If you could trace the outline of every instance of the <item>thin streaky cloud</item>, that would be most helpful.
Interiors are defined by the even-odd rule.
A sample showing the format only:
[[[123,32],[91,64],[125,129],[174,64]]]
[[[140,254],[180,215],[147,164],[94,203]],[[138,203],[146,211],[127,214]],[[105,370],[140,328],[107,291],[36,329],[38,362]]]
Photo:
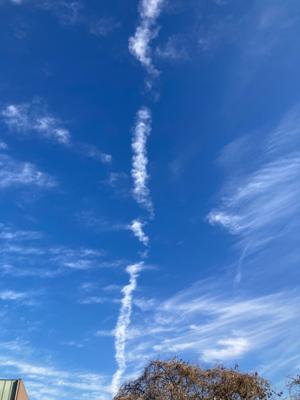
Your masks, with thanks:
[[[248,242],[245,246],[239,259],[237,263],[236,273],[235,276],[234,280],[237,285],[241,283],[242,277],[243,264],[245,259],[246,259],[248,250],[249,249],[251,248],[251,242]]]
[[[1,112],[2,117],[5,123],[11,131],[26,134],[31,133],[35,133],[44,137],[65,145],[70,144],[71,136],[69,130],[63,127],[61,121],[57,118],[49,114],[41,103],[40,101],[34,101],[30,103],[14,104],[7,105]]]
[[[6,224],[0,223],[0,240],[11,241],[19,241],[36,240],[41,238],[42,236],[41,232],[17,229],[10,225]]]
[[[290,293],[281,292],[260,296],[253,295],[243,296],[228,292],[228,282],[216,283],[210,283],[204,281],[182,291],[163,301],[152,301],[147,308],[133,318],[128,334],[127,369],[128,373],[138,373],[145,363],[154,357],[171,357],[175,355],[186,358],[198,359],[205,363],[226,362],[232,362],[245,359],[252,354],[258,354],[257,366],[267,359],[274,362],[280,356],[280,351],[274,351],[270,357],[264,357],[273,348],[275,343],[284,343],[288,347],[288,343],[294,343],[293,348],[289,348],[287,357],[291,354],[299,354],[299,343],[296,339],[298,335],[299,325],[297,317],[300,299],[296,291]],[[299,355],[293,365],[300,361]]]
[[[161,59],[166,60],[168,60],[172,62],[187,60],[189,58],[188,53],[186,47],[187,47],[185,42],[184,42],[182,38],[175,36],[170,36],[166,42],[166,43],[159,46],[155,49],[155,55]]]
[[[0,150],[7,150],[8,148],[8,146],[5,142],[1,141],[0,142]]]
[[[0,291],[0,300],[5,301],[22,301],[28,298],[28,294],[23,292],[18,292],[11,290],[7,290],[3,291]]]
[[[9,128],[19,130],[24,130],[28,129],[29,124],[28,111],[29,106],[26,104],[21,104],[17,105],[13,104],[10,104],[5,107],[1,112],[1,114],[3,118],[5,123],[7,124]]]
[[[49,238],[39,232],[29,231],[14,228],[0,223],[0,239],[1,243],[0,252],[0,261],[1,269],[0,273],[2,277],[8,276],[21,277],[32,276],[45,279],[59,276],[66,273],[77,273],[94,269],[108,269],[118,267],[125,262],[118,260],[111,260],[104,251],[86,247],[76,248],[64,246],[57,246],[48,243]]]
[[[150,191],[148,187],[149,176],[147,170],[148,163],[147,150],[147,140],[151,132],[151,124],[152,120],[151,116],[151,112],[147,107],[142,107],[137,114],[136,123],[133,134],[132,143],[133,156],[132,159],[132,168],[131,173],[133,180],[134,187],[133,188],[133,195],[138,204],[144,207],[153,215],[153,208],[152,201],[150,197]]]
[[[77,25],[85,28],[89,33],[97,37],[106,38],[115,31],[120,28],[121,24],[115,18],[108,16],[98,18],[93,16],[91,17],[85,8],[84,2],[79,0],[10,0],[6,0],[14,4],[19,6],[27,4],[34,8],[50,13],[55,16],[62,26]]]
[[[16,278],[31,277],[37,277],[43,279],[45,279],[57,277],[61,273],[57,270],[53,270],[44,268],[34,267],[16,267],[10,264],[5,263],[3,264],[2,262],[1,267],[1,274],[2,278],[7,276]]]
[[[81,24],[83,21],[83,15],[84,5],[82,1],[78,0],[39,0],[34,2],[34,5],[42,10],[48,11],[54,14],[61,23],[63,25],[70,25]]]
[[[118,222],[111,221],[110,219],[104,217],[100,217],[96,215],[96,213],[91,210],[83,210],[77,214],[76,218],[81,225],[87,228],[92,229],[98,232],[116,232],[128,230],[128,225]]]
[[[20,350],[13,350],[4,352],[0,343],[1,351],[0,364],[10,375],[22,375],[26,381],[26,386],[30,393],[32,398],[37,400],[42,398],[53,399],[59,398],[66,399],[78,397],[78,393],[84,397],[88,394],[89,398],[94,400],[99,399],[109,399],[109,382],[106,376],[86,371],[70,370],[59,369],[52,365],[45,366],[34,360],[24,358],[24,344]]]
[[[36,135],[44,139],[66,146],[68,149],[100,162],[105,165],[108,165],[112,163],[112,156],[109,154],[98,149],[96,146],[86,143],[75,142],[72,138],[70,131],[65,127],[66,123],[59,118],[50,113],[45,102],[40,99],[35,99],[30,102],[18,104],[10,104],[5,106],[1,111],[1,116],[3,121],[11,132],[15,134],[32,135]]]
[[[95,336],[100,337],[114,337],[115,333],[114,334],[114,330],[97,330],[95,334]]]
[[[126,369],[126,345],[129,325],[130,325],[132,309],[133,293],[136,289],[137,285],[137,279],[139,274],[143,267],[143,262],[136,264],[128,266],[126,270],[129,275],[129,283],[123,287],[122,291],[123,297],[121,301],[121,306],[119,315],[115,330],[114,329],[115,343],[115,349],[116,353],[115,356],[117,364],[117,369],[113,377],[111,387],[111,391],[114,396],[117,392],[121,383],[123,375]]]
[[[112,33],[120,27],[120,23],[113,18],[112,17],[108,17],[106,18],[100,18],[90,23],[90,28],[89,30],[92,35],[99,37],[106,37]]]
[[[208,348],[203,351],[202,359],[207,362],[216,361],[222,360],[225,361],[229,359],[238,358],[249,351],[251,347],[249,340],[243,337],[234,337],[232,338],[220,339],[213,348]]]
[[[83,298],[79,300],[78,301],[79,304],[83,304],[87,305],[94,304],[115,303],[119,303],[120,301],[119,299],[115,299],[106,297],[96,296],[91,296],[89,297]]]
[[[111,155],[107,153],[105,153],[98,149],[96,146],[88,144],[79,144],[76,146],[81,153],[87,157],[94,159],[101,162],[102,164],[106,164],[109,165],[112,163],[113,159]]]
[[[56,187],[57,183],[55,179],[49,175],[39,170],[34,164],[27,162],[18,161],[14,159],[7,155],[0,154],[0,188],[4,189],[12,187],[23,187],[21,186],[36,187],[42,189],[50,189]]]
[[[30,292],[25,292],[8,289],[0,291],[0,300],[4,303],[10,302],[14,302],[19,305],[24,306],[35,306],[38,304],[35,298],[38,293]]]
[[[210,224],[221,226],[241,240],[243,248],[251,241],[248,253],[253,252],[267,243],[281,236],[284,228],[285,236],[289,233],[293,236],[291,229],[295,233],[296,216],[300,213],[299,199],[300,195],[299,183],[300,175],[300,153],[297,149],[299,144],[299,131],[300,107],[296,107],[285,115],[276,127],[269,132],[262,134],[256,144],[259,156],[246,171],[244,165],[240,159],[234,167],[236,174],[232,174],[224,186],[223,193],[220,206],[209,213],[208,220]],[[236,143],[226,146],[225,152],[220,159],[223,163],[232,165],[232,159],[241,145],[242,151],[245,141],[238,139]],[[244,158],[250,157],[255,148],[249,149],[249,141],[247,141],[247,153]],[[231,149],[235,149],[234,154]]]

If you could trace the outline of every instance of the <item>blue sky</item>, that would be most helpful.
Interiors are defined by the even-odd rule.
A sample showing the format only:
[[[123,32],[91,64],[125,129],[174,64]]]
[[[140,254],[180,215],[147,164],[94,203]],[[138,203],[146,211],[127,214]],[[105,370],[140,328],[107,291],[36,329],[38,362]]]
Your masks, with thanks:
[[[297,0],[256,0],[245,2],[234,0],[115,0],[0,0],[0,89],[0,242],[0,377],[24,377],[31,399],[109,399],[121,383],[136,376],[150,359],[178,356],[206,367],[221,362],[229,366],[239,364],[243,370],[256,370],[279,387],[300,368],[299,310],[300,168],[300,41],[300,8]]]

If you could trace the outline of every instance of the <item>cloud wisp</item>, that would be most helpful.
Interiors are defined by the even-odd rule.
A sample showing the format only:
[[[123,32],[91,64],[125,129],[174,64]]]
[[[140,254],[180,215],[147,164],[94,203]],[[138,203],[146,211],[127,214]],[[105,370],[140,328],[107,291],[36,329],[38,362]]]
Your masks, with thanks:
[[[57,142],[61,144],[67,145],[70,143],[71,137],[70,133],[67,129],[63,127],[61,122],[58,118],[54,117],[48,113],[39,101],[33,101],[32,103],[12,104],[7,105],[2,111],[1,114],[4,121],[11,131],[27,134],[32,132],[40,135],[46,138]]]
[[[104,251],[86,247],[82,247],[76,248],[64,246],[57,246],[53,243],[49,243],[49,239],[40,232],[19,229],[12,226],[0,223],[0,276],[4,278],[9,276],[18,277],[33,277],[46,279],[53,278],[68,272],[76,273],[101,268],[115,268],[120,266],[121,260],[111,260]]]
[[[274,129],[265,133],[260,131],[260,137],[254,141],[250,136],[236,141],[226,146],[219,159],[220,164],[225,170],[236,171],[235,175],[231,173],[223,188],[223,193],[220,206],[209,213],[208,220],[210,224],[221,226],[237,238],[237,246],[241,251],[243,263],[247,262],[247,258],[260,255],[260,262],[256,259],[256,264],[261,272],[261,265],[265,266],[265,272],[272,259],[272,275],[281,271],[280,263],[292,266],[297,264],[300,260],[295,251],[296,247],[296,241],[299,240],[300,192],[299,182],[300,176],[299,126],[300,120],[300,107],[298,106],[288,112]],[[236,278],[240,281],[242,272],[239,265]],[[274,269],[274,254],[278,266]],[[262,256],[271,258],[262,260]],[[253,158],[254,151],[258,156]]]
[[[50,189],[57,186],[56,180],[52,177],[41,171],[33,164],[28,162],[24,162],[15,160],[8,155],[0,154],[0,189],[14,188],[21,187],[34,187],[42,189]]]
[[[74,0],[70,1],[66,0],[35,0],[32,4],[36,7],[42,10],[51,12],[55,15],[62,25],[73,25],[82,23],[83,16],[84,4],[81,0]]]
[[[7,224],[0,223],[0,240],[7,240],[12,241],[10,240],[19,241],[36,240],[41,238],[42,234],[41,233],[37,231],[33,231],[16,229],[12,226]]]
[[[169,37],[165,44],[158,46],[157,47],[155,51],[155,55],[161,59],[163,60],[167,60],[171,62],[176,62],[185,61],[189,59],[189,58],[187,50],[187,46],[185,42],[178,36],[174,35]]]
[[[16,5],[19,5],[23,4],[23,0],[11,0],[11,4],[12,3]]]
[[[113,18],[104,18],[102,17],[90,23],[90,28],[89,30],[92,35],[99,37],[106,37],[116,30],[120,28],[120,23],[116,20]]]
[[[139,24],[136,29],[134,36],[130,37],[129,42],[129,50],[132,55],[139,61],[150,75],[154,77],[158,75],[158,70],[154,67],[151,54],[152,52],[150,45],[150,42],[157,36],[159,29],[156,24],[158,18],[162,10],[164,4],[164,0],[141,0],[139,6],[139,13],[140,19]]]
[[[13,290],[3,290],[5,291],[0,291],[0,300],[3,301],[10,301],[23,302],[24,300],[28,299],[29,295],[27,293],[21,292],[17,292]]]
[[[0,150],[7,150],[8,149],[8,145],[4,142],[0,140]]]
[[[126,358],[125,349],[130,322],[131,318],[132,308],[133,293],[137,286],[137,279],[139,274],[143,267],[143,263],[139,263],[128,266],[126,270],[129,275],[129,283],[123,287],[122,291],[123,297],[121,301],[121,307],[118,319],[114,333],[115,339],[116,360],[117,364],[117,369],[113,377],[111,387],[111,391],[113,395],[117,393],[124,373],[126,368]]]
[[[0,369],[13,376],[18,375],[22,375],[26,381],[26,386],[32,399],[38,399],[42,398],[55,399],[59,398],[66,399],[88,395],[89,399],[109,399],[109,382],[106,376],[85,371],[75,371],[56,368],[53,364],[45,366],[34,360],[24,358],[24,347],[29,353],[33,353],[32,349],[27,349],[28,345],[15,341],[13,342],[0,342],[1,355],[0,360]]]
[[[138,204],[139,204],[145,208],[153,215],[153,206],[148,186],[149,176],[147,170],[148,163],[147,150],[147,140],[151,132],[151,124],[152,120],[151,116],[151,112],[147,107],[142,107],[137,114],[136,122],[133,133],[132,144],[133,155],[132,158],[132,168],[131,173],[134,185],[133,190],[133,195]]]
[[[46,104],[40,99],[34,99],[33,101],[19,104],[12,104],[7,105],[2,109],[0,114],[3,121],[10,131],[15,134],[34,135],[58,144],[63,145],[69,149],[82,155],[100,162],[105,165],[108,165],[112,163],[112,156],[99,150],[96,146],[87,143],[83,143],[74,141],[70,132],[65,126],[66,124],[59,118],[50,113]],[[5,144],[2,147],[0,143],[0,149],[6,149]]]
[[[200,282],[184,290],[165,300],[151,299],[147,302],[149,307],[142,307],[140,314],[137,310],[128,333],[128,347],[127,370],[129,374],[134,374],[140,371],[145,363],[154,357],[169,357],[178,356],[209,364],[218,362],[229,363],[239,360],[252,361],[254,369],[262,365],[267,358],[272,363],[281,358],[282,347],[287,346],[287,357],[292,354],[299,354],[299,343],[297,339],[299,327],[298,316],[298,309],[300,302],[300,298],[297,292],[279,292],[269,295],[255,296],[247,295],[243,296],[228,292],[228,281],[220,283],[206,281]],[[290,366],[291,370],[296,367],[300,360],[299,355]],[[272,349],[273,353],[269,358],[265,355]],[[139,302],[135,302],[138,308]]]
[[[113,159],[111,155],[103,152],[96,147],[96,146],[88,144],[77,144],[78,151],[85,156],[100,162],[105,165],[108,165],[112,163]]]
[[[99,38],[106,38],[120,28],[121,24],[120,22],[111,16],[97,17],[97,11],[89,8],[85,6],[85,2],[81,0],[6,0],[17,6],[24,6],[26,5],[41,11],[47,12],[55,16],[59,23],[63,26],[67,26],[76,25],[86,29],[90,34]],[[0,5],[2,5],[1,1]]]

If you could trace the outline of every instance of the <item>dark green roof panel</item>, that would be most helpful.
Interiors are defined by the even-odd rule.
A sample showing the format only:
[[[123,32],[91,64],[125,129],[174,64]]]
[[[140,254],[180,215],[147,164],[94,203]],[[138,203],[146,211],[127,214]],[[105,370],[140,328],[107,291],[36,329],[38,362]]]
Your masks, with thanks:
[[[15,400],[16,393],[18,382],[18,380],[0,380],[0,400]]]

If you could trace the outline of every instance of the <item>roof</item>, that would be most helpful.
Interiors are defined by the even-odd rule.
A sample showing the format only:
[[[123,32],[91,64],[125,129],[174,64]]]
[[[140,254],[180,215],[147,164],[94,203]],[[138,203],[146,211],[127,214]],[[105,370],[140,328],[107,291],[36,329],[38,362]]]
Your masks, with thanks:
[[[18,384],[18,380],[8,380],[0,379],[0,400],[15,400]]]

